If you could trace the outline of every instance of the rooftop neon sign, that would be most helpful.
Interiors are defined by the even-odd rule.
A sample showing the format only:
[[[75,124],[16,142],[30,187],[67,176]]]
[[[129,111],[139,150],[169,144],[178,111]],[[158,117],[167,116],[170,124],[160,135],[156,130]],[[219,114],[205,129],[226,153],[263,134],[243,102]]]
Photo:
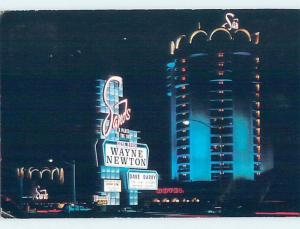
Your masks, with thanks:
[[[234,17],[236,16],[232,13],[228,13],[225,15],[226,23],[221,26],[225,28],[228,30],[235,29],[239,29],[239,19]]]

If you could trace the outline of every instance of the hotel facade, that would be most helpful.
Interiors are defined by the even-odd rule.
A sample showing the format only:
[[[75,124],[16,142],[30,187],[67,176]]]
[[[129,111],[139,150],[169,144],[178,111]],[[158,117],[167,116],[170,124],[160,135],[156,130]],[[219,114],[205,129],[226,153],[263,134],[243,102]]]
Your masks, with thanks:
[[[252,32],[239,26],[239,20],[231,12],[225,15],[225,23],[209,32],[201,28],[200,22],[197,29],[189,35],[181,35],[175,40],[170,42],[170,60],[167,66],[167,94],[170,98],[171,120],[171,179],[184,182],[199,181],[209,181],[238,179],[255,180],[264,170],[264,147],[262,143],[261,118],[261,94],[262,86],[261,82],[259,49],[260,37],[259,32]]]

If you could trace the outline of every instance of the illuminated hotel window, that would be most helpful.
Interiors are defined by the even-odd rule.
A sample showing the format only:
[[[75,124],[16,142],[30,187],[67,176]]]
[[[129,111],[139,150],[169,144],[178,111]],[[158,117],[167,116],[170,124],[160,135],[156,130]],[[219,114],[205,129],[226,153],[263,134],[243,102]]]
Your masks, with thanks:
[[[183,104],[182,107],[186,107],[186,104]]]
[[[181,59],[182,64],[183,63],[186,63],[186,59]]]
[[[256,90],[259,91],[260,89],[260,85],[258,84],[256,84]]]
[[[258,57],[255,58],[256,63],[259,63],[260,62],[260,58]]]
[[[255,93],[256,97],[259,97],[261,95],[259,93]]]
[[[257,73],[255,77],[258,81],[260,79],[260,75],[258,74]]]
[[[180,78],[184,81],[186,80],[186,77],[184,76]]]
[[[183,90],[187,88],[184,86],[182,86],[181,89],[183,89]]]
[[[186,95],[183,95],[182,97],[183,99],[186,98]],[[182,114],[185,115],[185,113]]]
[[[224,62],[218,62],[218,66],[221,67],[225,66],[224,65]]]
[[[257,125],[260,126],[260,119],[257,119],[256,122]]]
[[[260,144],[260,137],[256,137],[257,144]]]
[[[219,84],[222,85],[225,83],[223,81],[219,81]]]
[[[256,114],[259,119],[260,116],[260,111],[256,111]]]
[[[260,128],[256,128],[256,132],[259,136],[260,134]]]
[[[256,102],[255,104],[257,109],[261,108],[260,107],[260,102]]]
[[[218,75],[221,76],[225,75],[224,74],[224,71],[218,71]]]
[[[261,147],[259,146],[257,146],[257,152],[260,153],[261,149]]]
[[[217,53],[217,56],[220,57],[224,57],[224,52],[221,52]]]
[[[181,68],[182,73],[183,72],[186,72],[186,68],[182,67],[184,68]]]

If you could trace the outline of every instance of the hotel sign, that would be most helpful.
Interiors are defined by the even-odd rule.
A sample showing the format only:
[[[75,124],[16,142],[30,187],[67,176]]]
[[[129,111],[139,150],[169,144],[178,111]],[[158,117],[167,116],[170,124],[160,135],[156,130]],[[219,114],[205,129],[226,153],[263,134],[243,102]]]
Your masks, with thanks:
[[[228,13],[225,15],[226,23],[221,26],[225,28],[228,30],[235,29],[239,29],[239,19],[234,17],[236,16],[232,13]]]
[[[158,174],[156,171],[152,170],[129,170],[127,174],[128,185],[128,189],[131,190],[157,190],[158,188]]]
[[[145,144],[128,142],[120,141],[113,141],[107,140],[103,142],[104,161],[104,165],[106,166],[119,167],[131,168],[146,169],[148,168],[148,164],[149,150],[147,145]]]
[[[33,196],[33,200],[48,200],[48,194],[46,189],[41,189],[40,186],[38,186],[35,188],[35,192]]]
[[[109,99],[109,95],[108,97],[109,91],[110,83],[114,81],[119,83],[120,88],[123,83],[122,78],[118,76],[111,76],[106,82],[103,91],[103,100],[109,111],[102,124],[102,136],[107,137],[113,129],[117,129],[121,127],[124,123],[130,119],[131,112],[131,108],[128,107],[128,99],[124,99],[113,105],[111,105]],[[123,112],[121,113],[115,113],[113,108],[123,106]]]
[[[104,192],[121,192],[121,180],[104,180]]]

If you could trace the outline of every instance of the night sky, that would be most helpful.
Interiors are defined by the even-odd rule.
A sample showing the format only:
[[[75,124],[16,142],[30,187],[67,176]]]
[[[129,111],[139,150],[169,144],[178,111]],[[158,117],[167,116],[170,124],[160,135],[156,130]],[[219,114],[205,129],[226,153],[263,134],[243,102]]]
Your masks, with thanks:
[[[199,21],[204,30],[210,31],[224,23],[224,14],[229,11],[215,10],[177,10],[169,11],[152,11],[47,11],[7,12],[2,15],[1,26],[2,128],[2,166],[9,168],[12,162],[19,166],[37,162],[45,162],[50,157],[57,161],[69,161],[75,159],[79,165],[79,173],[82,178],[91,178],[85,169],[93,164],[93,145],[95,141],[96,97],[95,93],[96,79],[105,78],[110,74],[118,74],[124,78],[124,97],[128,99],[133,112],[128,128],[141,131],[141,142],[149,144],[150,158],[149,168],[158,170],[162,178],[168,178],[169,169],[170,147],[169,132],[169,103],[166,95],[165,66],[169,59],[169,42],[181,34],[189,34],[195,30]],[[232,10],[240,21],[240,26],[252,32],[260,31],[261,35],[261,53],[263,88],[262,112],[264,116],[262,125],[274,151],[275,171],[278,176],[278,184],[285,185],[287,192],[296,195],[299,188],[299,78],[299,56],[300,50],[299,21],[300,15],[298,10]],[[2,174],[4,182],[7,177]]]

